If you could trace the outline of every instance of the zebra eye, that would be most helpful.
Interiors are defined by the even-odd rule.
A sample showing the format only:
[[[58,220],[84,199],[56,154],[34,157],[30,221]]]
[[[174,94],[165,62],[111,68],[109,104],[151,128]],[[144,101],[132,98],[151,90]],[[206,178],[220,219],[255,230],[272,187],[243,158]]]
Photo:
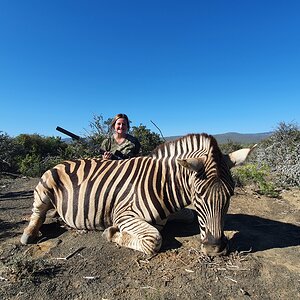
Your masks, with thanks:
[[[196,174],[196,178],[199,179],[206,179],[207,176],[206,175],[204,172],[200,172]]]

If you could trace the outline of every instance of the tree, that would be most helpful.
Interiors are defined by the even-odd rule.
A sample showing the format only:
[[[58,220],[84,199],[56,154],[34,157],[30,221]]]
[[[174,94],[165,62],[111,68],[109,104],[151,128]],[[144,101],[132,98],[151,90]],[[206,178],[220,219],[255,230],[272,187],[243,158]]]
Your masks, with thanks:
[[[132,127],[131,134],[135,136],[140,141],[142,150],[142,155],[147,155],[163,142],[160,137],[157,133],[152,132],[143,125],[141,123],[138,127],[134,126]]]

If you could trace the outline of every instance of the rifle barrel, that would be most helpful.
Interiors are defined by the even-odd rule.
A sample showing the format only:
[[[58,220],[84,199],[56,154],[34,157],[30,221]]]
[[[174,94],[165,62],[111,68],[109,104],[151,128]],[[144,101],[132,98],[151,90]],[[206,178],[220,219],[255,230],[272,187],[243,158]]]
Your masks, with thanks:
[[[58,126],[57,125],[56,130],[61,132],[69,136],[73,139],[78,140],[80,140],[80,137],[77,135],[65,129]]]

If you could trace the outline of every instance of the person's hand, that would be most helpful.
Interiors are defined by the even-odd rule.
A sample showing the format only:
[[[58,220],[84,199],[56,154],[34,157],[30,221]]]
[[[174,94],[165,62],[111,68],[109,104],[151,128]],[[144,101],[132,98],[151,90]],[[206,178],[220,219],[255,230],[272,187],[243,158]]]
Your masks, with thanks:
[[[112,155],[112,153],[108,151],[105,151],[103,155],[102,154],[103,159],[111,159]]]

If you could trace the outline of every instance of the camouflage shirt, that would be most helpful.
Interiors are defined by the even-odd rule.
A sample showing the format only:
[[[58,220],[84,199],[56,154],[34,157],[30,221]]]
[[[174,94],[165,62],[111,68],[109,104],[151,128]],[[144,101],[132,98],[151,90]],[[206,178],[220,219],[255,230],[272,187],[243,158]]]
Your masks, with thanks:
[[[111,152],[122,159],[130,158],[135,156],[139,156],[141,147],[140,143],[137,138],[129,134],[126,134],[124,141],[120,144],[117,143],[113,136],[111,136],[103,141],[101,145],[101,148],[106,151],[110,151]]]

